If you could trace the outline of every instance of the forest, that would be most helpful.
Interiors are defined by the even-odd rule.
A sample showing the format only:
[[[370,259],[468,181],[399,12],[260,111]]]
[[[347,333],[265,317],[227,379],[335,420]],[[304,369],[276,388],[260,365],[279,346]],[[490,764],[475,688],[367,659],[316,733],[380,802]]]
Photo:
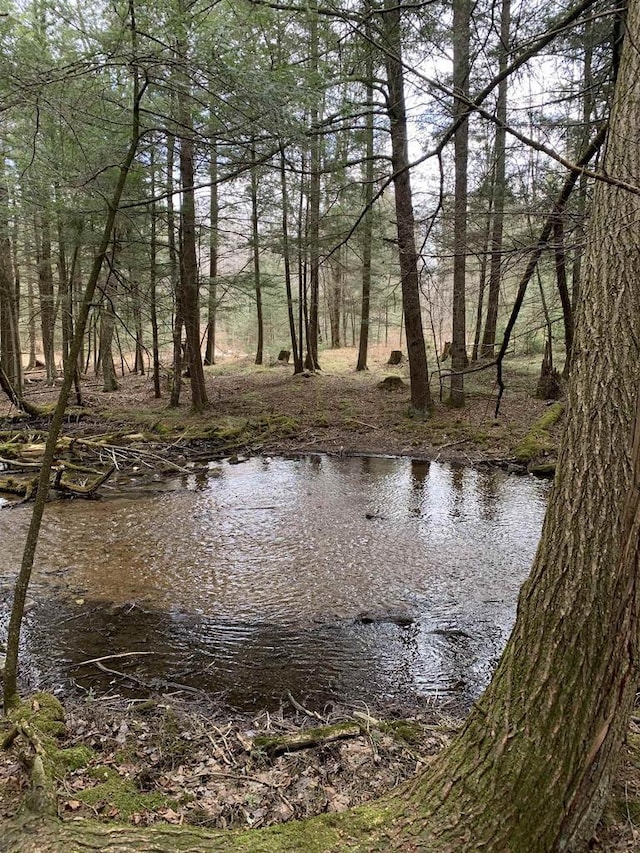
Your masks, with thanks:
[[[397,851],[543,853],[640,849],[640,742],[637,716],[640,522],[639,264],[640,260],[640,4],[637,0],[523,1],[160,0],[87,4],[53,0],[5,1],[0,8],[0,654],[4,714],[0,722],[0,851]]]

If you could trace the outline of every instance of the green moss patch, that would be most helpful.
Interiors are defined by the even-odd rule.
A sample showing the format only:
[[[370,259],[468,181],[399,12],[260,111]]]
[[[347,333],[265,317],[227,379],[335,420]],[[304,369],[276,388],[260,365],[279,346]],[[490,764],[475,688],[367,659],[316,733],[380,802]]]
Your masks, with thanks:
[[[134,814],[177,805],[176,801],[158,792],[140,792],[131,778],[122,776],[114,769],[100,766],[91,769],[90,775],[100,781],[93,787],[82,790],[77,795],[78,800],[95,809],[103,808],[117,811],[120,819],[128,821]]]
[[[526,464],[545,456],[555,451],[557,442],[550,432],[551,427],[554,426],[564,412],[564,404],[558,402],[549,407],[542,417],[535,422],[516,449],[514,455],[516,460],[522,464]]]
[[[62,779],[67,773],[85,766],[90,762],[94,754],[89,747],[82,745],[65,748],[60,747],[58,740],[66,734],[63,708],[59,701],[50,694],[38,693],[21,702],[10,714],[10,718],[17,723],[23,723],[28,725],[41,743],[44,753],[43,758],[44,770],[48,777]]]

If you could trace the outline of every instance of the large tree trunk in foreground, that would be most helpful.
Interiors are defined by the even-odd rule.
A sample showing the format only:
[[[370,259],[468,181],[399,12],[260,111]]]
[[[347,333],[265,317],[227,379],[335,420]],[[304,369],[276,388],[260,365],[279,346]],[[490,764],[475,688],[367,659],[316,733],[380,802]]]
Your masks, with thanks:
[[[601,813],[635,694],[638,638],[638,448],[634,431],[638,401],[637,365],[640,359],[640,344],[636,332],[640,315],[640,294],[637,284],[640,261],[640,239],[635,225],[640,213],[640,197],[600,182],[595,193],[581,311],[576,332],[567,423],[556,478],[538,552],[530,578],[522,589],[515,628],[489,688],[473,710],[460,736],[434,770],[412,783],[405,797],[422,802],[419,835],[430,843],[429,850],[554,851],[583,849]],[[625,49],[610,126],[605,170],[640,187],[640,146],[633,131],[640,121],[640,57],[633,45],[640,35],[640,4],[635,0],[629,11],[629,39]],[[406,826],[416,819],[407,811]]]

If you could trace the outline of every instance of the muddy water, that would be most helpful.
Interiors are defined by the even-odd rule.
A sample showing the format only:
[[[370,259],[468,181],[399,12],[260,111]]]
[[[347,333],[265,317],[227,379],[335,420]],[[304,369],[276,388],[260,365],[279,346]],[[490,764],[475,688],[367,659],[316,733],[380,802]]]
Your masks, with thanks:
[[[99,502],[59,502],[48,505],[31,592],[33,599],[24,636],[25,656],[33,677],[46,686],[144,695],[149,686],[167,690],[191,689],[222,694],[230,705],[243,708],[276,706],[287,690],[316,708],[331,700],[374,702],[381,697],[453,695],[468,701],[484,686],[512,625],[518,588],[526,575],[538,541],[548,488],[544,482],[487,471],[387,458],[331,458],[316,456],[297,459],[254,459],[237,466],[222,463],[161,484],[161,491],[143,496],[115,496]],[[22,507],[0,511],[0,587],[6,610],[10,582],[19,560],[30,509]],[[82,661],[135,650],[152,653],[103,661],[105,667],[133,676],[131,681]]]

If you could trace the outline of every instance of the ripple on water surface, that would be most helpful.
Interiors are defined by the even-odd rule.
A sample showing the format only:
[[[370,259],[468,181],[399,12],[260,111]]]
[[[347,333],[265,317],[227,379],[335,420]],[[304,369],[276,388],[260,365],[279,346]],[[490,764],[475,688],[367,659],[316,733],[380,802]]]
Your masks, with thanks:
[[[235,706],[272,705],[287,689],[320,705],[329,698],[370,700],[411,690],[421,694],[454,692],[469,698],[483,686],[511,628],[518,589],[528,570],[539,538],[548,485],[530,478],[509,477],[499,472],[388,458],[333,458],[315,456],[298,459],[253,459],[240,466],[221,465],[214,478],[185,479],[183,489],[135,499],[123,497],[97,502],[61,502],[48,506],[39,550],[33,597],[44,602],[32,614],[26,642],[35,670],[51,682],[70,675],[69,665],[102,654],[141,649],[155,653],[135,662],[137,676],[146,680],[161,678],[207,690],[224,691]],[[5,568],[17,565],[28,513],[23,507],[0,515]],[[100,673],[82,667],[78,681],[89,685]],[[64,666],[53,671],[51,648]]]

